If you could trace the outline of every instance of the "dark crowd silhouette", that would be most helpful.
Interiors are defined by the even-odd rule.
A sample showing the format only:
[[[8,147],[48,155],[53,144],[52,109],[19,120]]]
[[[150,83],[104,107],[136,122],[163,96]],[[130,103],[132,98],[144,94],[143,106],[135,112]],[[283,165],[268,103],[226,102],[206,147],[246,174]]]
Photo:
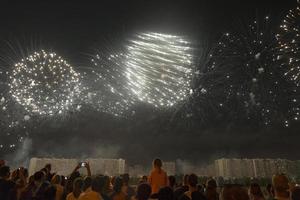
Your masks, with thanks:
[[[6,165],[4,160],[0,160],[0,200],[152,200],[242,200],[300,200],[300,186],[291,183],[285,174],[277,174],[272,177],[272,181],[266,186],[262,186],[258,183],[254,181],[248,186],[240,184],[230,184],[218,185],[216,180],[212,178],[208,178],[204,183],[199,181],[199,177],[194,174],[189,174],[183,175],[182,180],[177,180],[175,176],[168,176],[160,159],[153,160],[153,168],[148,176],[142,176],[137,183],[131,184],[129,173],[112,177],[104,175],[92,175],[89,163],[83,162],[78,164],[69,176],[63,176],[52,172],[50,164],[45,165],[42,169],[29,176],[27,168],[21,167],[11,172],[10,167]],[[87,172],[85,176],[79,172],[81,168],[85,168]]]

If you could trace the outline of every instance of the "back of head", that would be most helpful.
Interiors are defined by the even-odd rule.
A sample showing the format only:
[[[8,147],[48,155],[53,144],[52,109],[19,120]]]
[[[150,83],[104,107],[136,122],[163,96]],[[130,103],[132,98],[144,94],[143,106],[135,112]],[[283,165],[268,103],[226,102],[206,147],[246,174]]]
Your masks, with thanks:
[[[55,187],[50,185],[51,186],[48,186],[45,190],[44,194],[44,198],[42,199],[47,200],[55,200],[56,196],[56,189]]]
[[[6,178],[4,179],[9,178],[10,174],[10,168],[9,167],[4,165],[5,166],[1,166],[0,169],[0,177],[2,178]]]
[[[88,176],[84,178],[83,183],[83,191],[84,191],[90,187],[91,187],[92,182],[92,178],[89,176]]]
[[[208,200],[215,200],[218,195],[216,188],[217,190],[217,184],[215,180],[213,179],[208,179],[206,183],[206,188],[205,195]]]
[[[0,162],[0,167],[4,166],[5,165],[5,161],[1,159]]]
[[[153,165],[155,168],[159,168],[159,170],[162,166],[162,162],[161,159],[157,158],[153,160]]]
[[[217,188],[217,184],[215,180],[211,178],[207,180],[206,184],[206,188],[213,189]]]
[[[225,185],[223,188],[221,196],[222,198],[220,199],[225,200],[249,200],[249,197],[246,190],[241,186],[239,185]]]
[[[158,200],[173,200],[174,198],[173,190],[169,187],[164,187],[160,189],[158,193]]]
[[[300,200],[300,187],[298,186],[297,186],[292,190],[291,199],[292,200]]]
[[[44,168],[46,168],[48,171],[49,173],[51,171],[51,167],[52,168],[50,163],[46,164]]]
[[[169,178],[168,176],[169,186],[173,188],[176,184],[176,180],[175,176],[169,176]]]
[[[33,177],[34,181],[40,182],[43,181],[44,176],[44,172],[40,171],[38,171],[34,173]]]
[[[101,181],[101,177],[99,176],[95,176],[97,177],[92,178],[92,181],[91,186],[92,190],[97,192],[100,193],[101,193],[102,187]]]
[[[83,181],[81,177],[79,177],[75,179],[73,183],[73,191],[76,190],[77,191],[81,191],[83,187]]]
[[[114,183],[113,188],[114,192],[118,193],[121,192],[122,187],[123,185],[123,181],[121,177],[116,177]]]
[[[283,174],[277,174],[272,177],[272,184],[275,194],[275,196],[279,196],[281,197],[288,198],[289,196],[289,191],[288,193],[289,187],[289,181],[287,177]]]
[[[151,187],[150,185],[146,183],[143,183],[139,185],[137,189],[137,194],[136,199],[139,200],[148,200],[151,194]]]
[[[263,197],[263,194],[259,185],[260,184],[255,183],[251,183],[250,186],[250,193],[251,195]]]
[[[61,176],[59,175],[54,175],[51,180],[51,183],[54,184],[61,184]]]
[[[123,183],[126,185],[130,184],[129,183],[130,177],[128,173],[126,173],[122,175]]]
[[[194,174],[190,174],[188,177],[188,185],[191,187],[196,187],[198,183],[198,179],[197,175]]]
[[[183,177],[183,185],[188,185],[188,179],[189,175],[187,174],[186,173]]]

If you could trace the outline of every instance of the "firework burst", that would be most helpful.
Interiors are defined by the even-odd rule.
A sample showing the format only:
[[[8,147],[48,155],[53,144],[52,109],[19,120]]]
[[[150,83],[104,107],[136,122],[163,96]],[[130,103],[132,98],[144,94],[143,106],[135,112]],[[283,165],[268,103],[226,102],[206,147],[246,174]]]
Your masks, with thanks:
[[[13,98],[18,104],[22,105],[27,112],[31,114],[48,115],[61,114],[68,110],[72,107],[74,100],[80,92],[80,85],[79,74],[75,72],[72,66],[66,62],[63,58],[52,52],[47,52],[42,50],[38,52],[35,52],[14,65],[14,67],[10,76],[9,91]]]
[[[146,33],[137,34],[124,42],[118,50],[113,49],[111,45],[107,50],[98,51],[95,56],[92,56],[92,73],[88,73],[88,77],[96,76],[89,79],[94,81],[88,85],[93,87],[88,87],[87,98],[90,103],[97,106],[99,111],[103,111],[118,116],[122,115],[136,104],[141,103],[148,104],[157,108],[169,108],[182,101],[191,93],[191,84],[193,73],[192,57],[190,43],[186,41],[184,37],[148,32]]]
[[[126,69],[125,71],[128,82],[128,86],[133,94],[141,101],[148,103],[157,107],[171,107],[183,100],[191,93],[191,82],[193,75],[193,58],[191,45],[184,37],[158,33],[148,32],[135,35],[137,37],[129,41],[127,46],[128,54],[125,63]]]
[[[290,78],[290,80],[294,81],[299,87],[300,83],[300,6],[299,8],[300,3],[298,1],[298,5],[296,9],[290,10],[283,20],[281,25],[280,26],[280,31],[277,35],[278,40],[280,44],[280,50],[285,57],[288,63],[288,69],[285,75]]]
[[[288,120],[290,116],[295,114],[297,109],[295,96],[297,92],[293,86],[281,76],[285,67],[285,63],[279,50],[277,41],[272,29],[268,15],[262,20],[256,20],[249,25],[241,25],[240,28],[233,32],[224,34],[215,48],[211,56],[211,66],[208,72],[216,75],[215,84],[218,88],[222,88],[224,96],[220,102],[220,107],[225,108],[236,117],[241,119],[241,114],[249,119],[252,119],[264,122],[265,126],[276,120],[282,120],[288,127]]]

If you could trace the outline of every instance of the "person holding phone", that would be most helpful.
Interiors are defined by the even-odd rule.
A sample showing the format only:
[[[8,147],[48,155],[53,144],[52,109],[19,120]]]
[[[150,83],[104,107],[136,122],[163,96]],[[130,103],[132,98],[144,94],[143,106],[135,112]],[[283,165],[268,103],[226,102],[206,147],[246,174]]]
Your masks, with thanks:
[[[75,168],[72,173],[76,172],[81,168],[86,168],[87,172],[87,176],[91,176],[91,171],[90,166],[88,162],[79,162],[77,166]]]

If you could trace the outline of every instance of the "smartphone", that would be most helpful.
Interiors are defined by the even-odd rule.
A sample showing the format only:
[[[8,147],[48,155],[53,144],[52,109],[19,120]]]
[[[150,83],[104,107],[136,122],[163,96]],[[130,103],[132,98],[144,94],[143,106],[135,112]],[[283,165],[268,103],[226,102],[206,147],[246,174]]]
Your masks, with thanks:
[[[81,162],[80,166],[83,167],[87,166],[86,165],[86,163],[85,162]]]

